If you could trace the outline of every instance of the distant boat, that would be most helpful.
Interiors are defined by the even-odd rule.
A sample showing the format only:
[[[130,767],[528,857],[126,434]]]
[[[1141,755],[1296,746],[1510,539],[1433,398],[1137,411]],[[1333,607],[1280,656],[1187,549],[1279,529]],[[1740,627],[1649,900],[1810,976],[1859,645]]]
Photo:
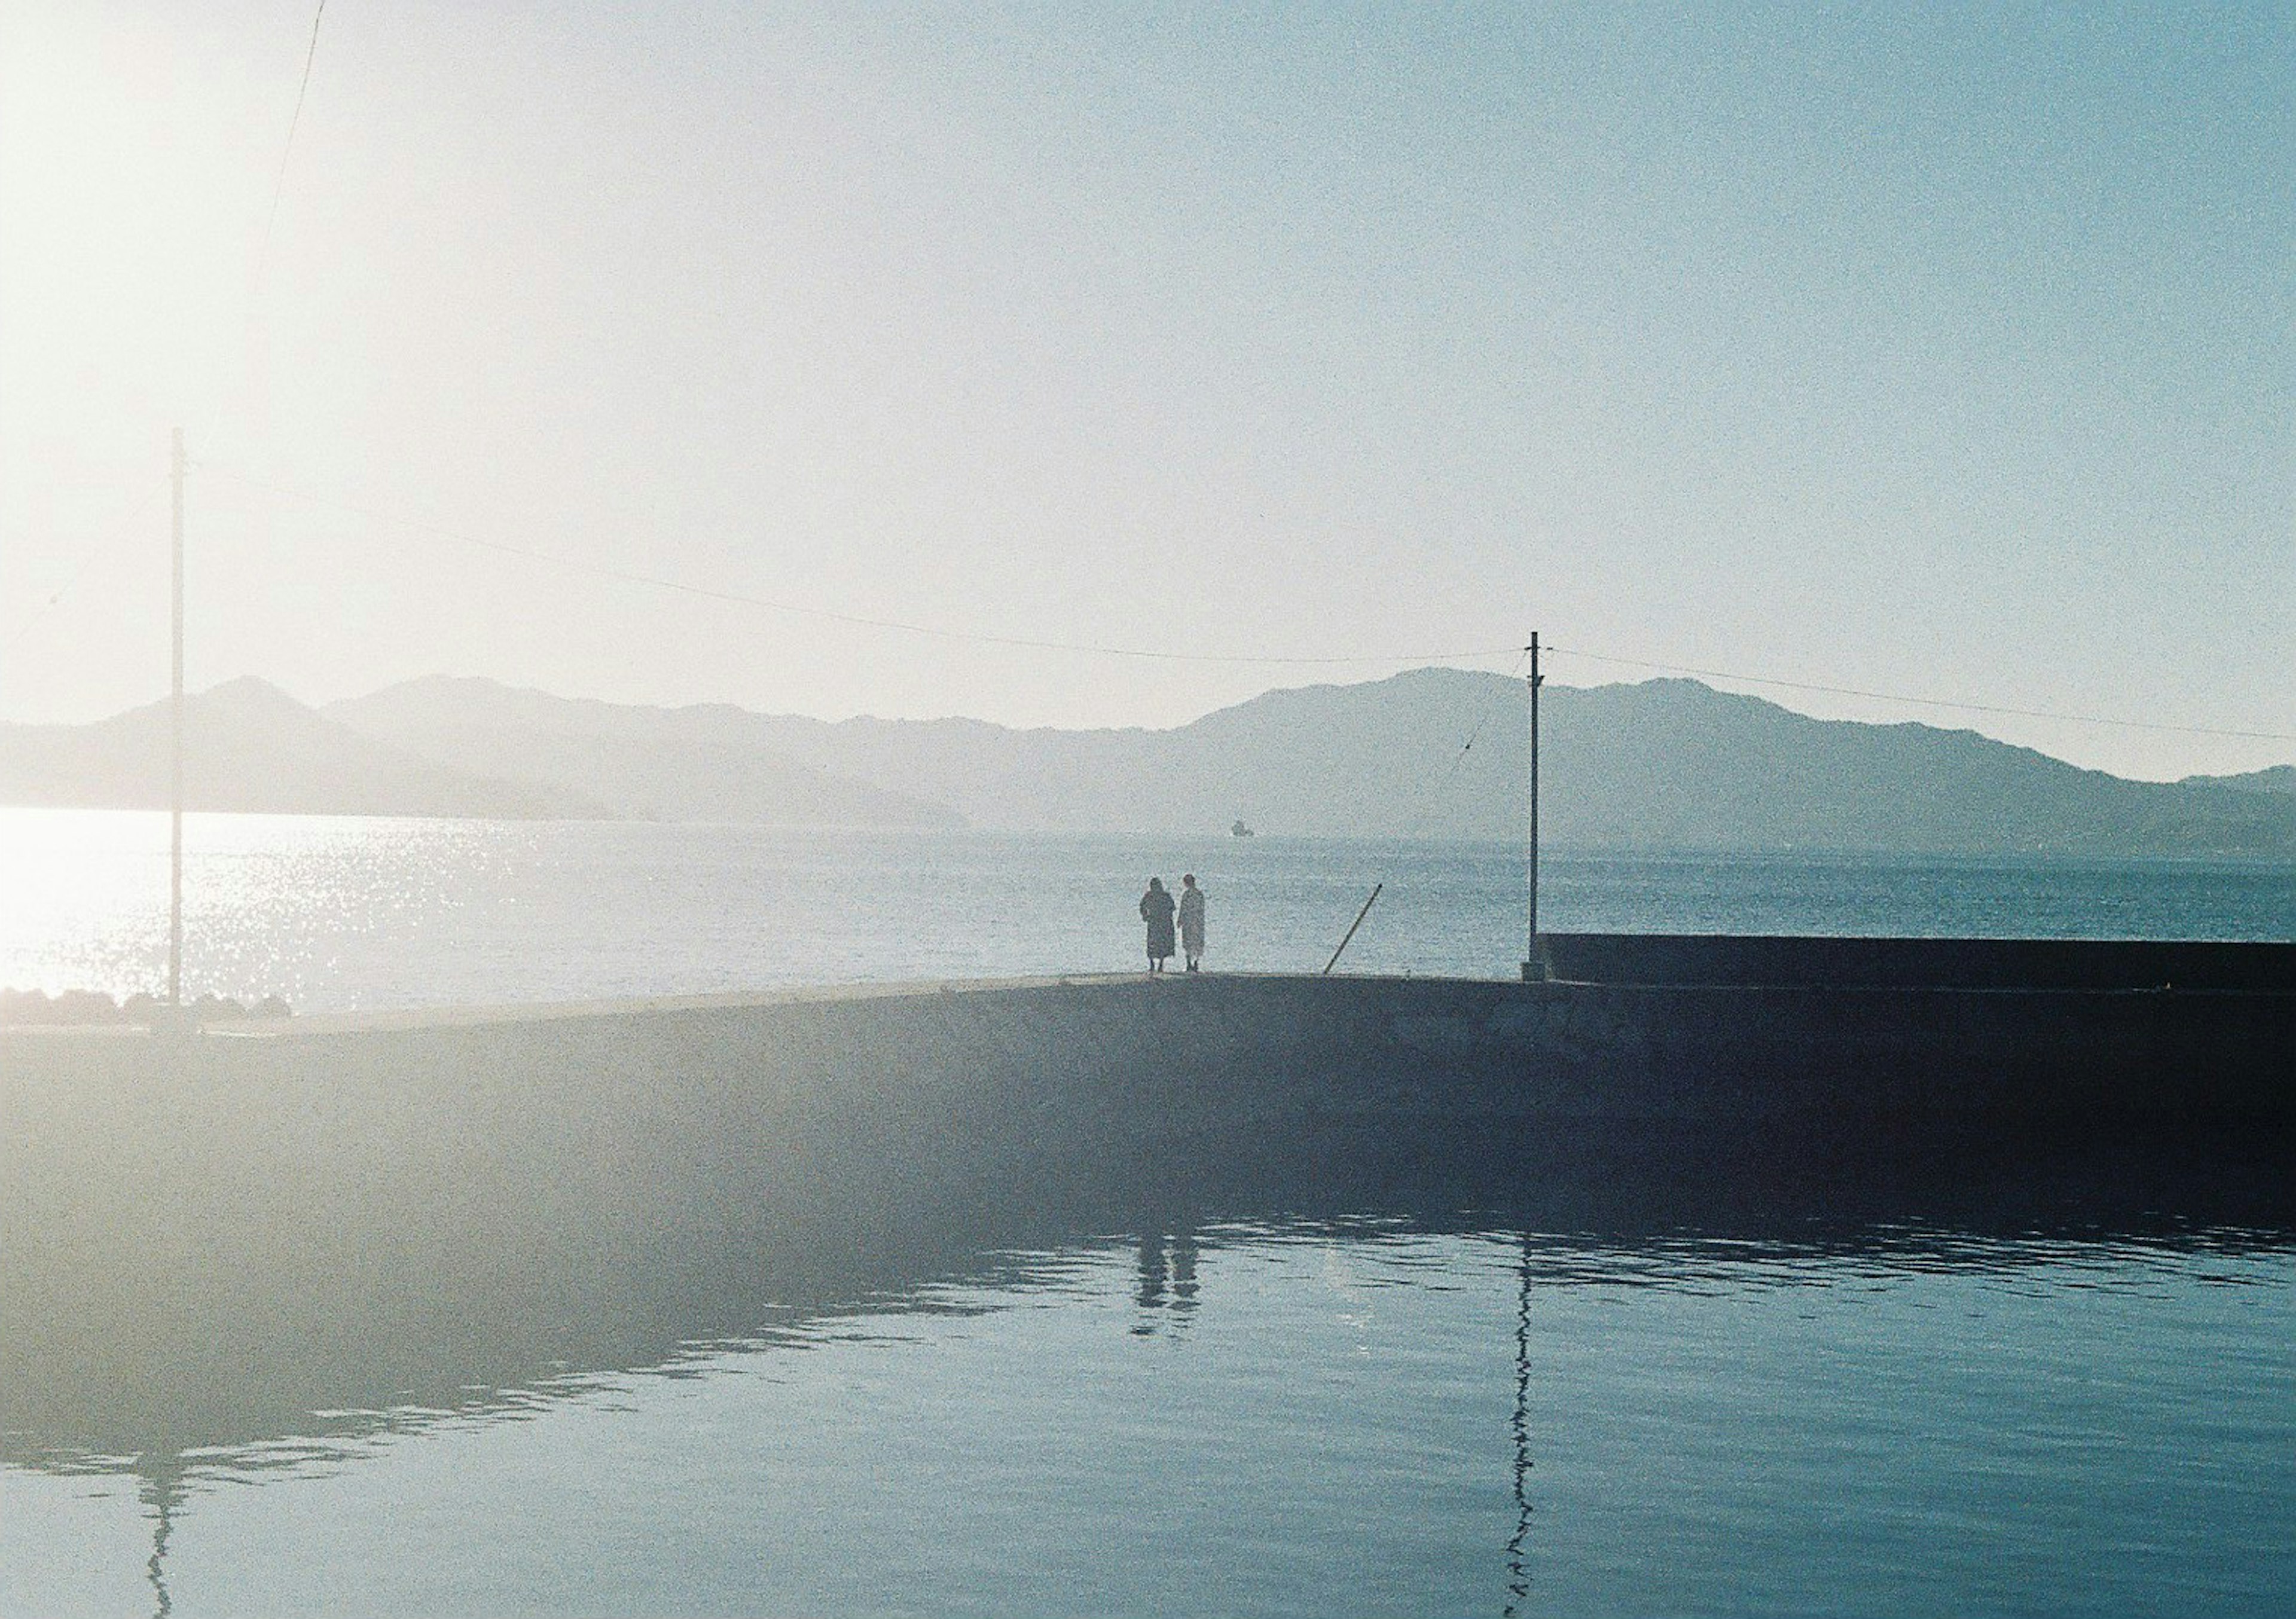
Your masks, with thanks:
[[[1237,838],[1249,838],[1254,836],[1253,830],[1242,820],[1239,819],[1234,822],[1231,830],[1232,836]]]

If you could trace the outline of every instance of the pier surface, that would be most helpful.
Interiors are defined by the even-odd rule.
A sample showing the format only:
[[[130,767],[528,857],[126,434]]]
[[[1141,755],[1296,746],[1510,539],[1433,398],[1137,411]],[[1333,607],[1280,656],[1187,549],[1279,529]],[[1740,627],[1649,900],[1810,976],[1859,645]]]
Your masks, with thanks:
[[[741,1331],[754,1301],[829,1295],[929,1264],[938,1242],[992,1243],[1034,1211],[1093,1207],[1110,1196],[1216,1199],[1224,1185],[1308,1200],[1318,1188],[1492,1168],[1600,1189],[1612,1165],[1672,1165],[1715,1196],[1821,1159],[2018,1157],[2067,1144],[2240,1154],[2285,1167],[2296,1111],[2296,946],[2153,947],[2084,974],[2059,951],[2038,985],[1977,971],[1915,971],[1921,951],[1842,942],[1833,983],[1788,948],[1740,943],[1612,944],[1562,938],[1556,968],[1605,967],[1609,982],[1226,976],[1070,977],[310,1018],[167,1034],[42,1028],[0,1031],[0,1434],[61,1435],[88,1450],[219,1442],[367,1392],[516,1379],[585,1355],[629,1364],[668,1297],[685,1301],[679,1332]]]

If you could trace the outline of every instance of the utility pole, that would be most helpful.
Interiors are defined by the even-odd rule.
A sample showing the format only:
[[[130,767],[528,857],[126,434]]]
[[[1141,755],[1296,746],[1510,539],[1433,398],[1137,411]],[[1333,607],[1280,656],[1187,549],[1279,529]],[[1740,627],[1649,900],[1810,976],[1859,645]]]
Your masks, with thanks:
[[[1539,634],[1534,631],[1527,650],[1529,660],[1528,681],[1529,714],[1529,836],[1527,951],[1521,972],[1525,983],[1545,976],[1540,962],[1538,898],[1539,868],[1539,693],[1543,680],[1539,666]]]
[[[172,433],[172,484],[173,487],[172,567],[171,792],[170,922],[168,968],[168,999],[171,1006],[181,1006],[184,776],[184,486],[186,466],[183,430],[179,425]]]

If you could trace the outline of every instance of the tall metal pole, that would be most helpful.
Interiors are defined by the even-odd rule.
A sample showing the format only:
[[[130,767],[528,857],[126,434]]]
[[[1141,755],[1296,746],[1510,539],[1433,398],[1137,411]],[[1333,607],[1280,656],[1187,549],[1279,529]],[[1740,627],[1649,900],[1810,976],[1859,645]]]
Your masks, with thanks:
[[[172,435],[173,519],[172,524],[172,611],[170,921],[168,968],[168,997],[171,1006],[181,1005],[184,776],[184,503],[185,458],[183,430],[177,426]]]
[[[1539,691],[1544,680],[1539,668],[1539,635],[1535,631],[1527,650],[1529,657],[1529,850],[1527,950],[1521,970],[1524,982],[1540,976],[1539,961],[1538,901],[1539,866]]]

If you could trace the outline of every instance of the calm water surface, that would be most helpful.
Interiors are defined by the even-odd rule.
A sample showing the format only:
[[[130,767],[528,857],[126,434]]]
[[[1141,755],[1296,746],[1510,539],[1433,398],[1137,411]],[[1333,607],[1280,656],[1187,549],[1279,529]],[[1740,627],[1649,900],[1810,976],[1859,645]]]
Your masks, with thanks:
[[[741,1337],[680,1329],[709,1310],[660,1300],[661,1354],[572,1359],[550,1373],[416,1402],[374,1389],[200,1449],[89,1456],[62,1433],[0,1433],[0,1613],[1371,1614],[2285,1614],[2296,1607],[2296,1247],[2284,1201],[2234,1211],[2190,1169],[2138,1193],[1873,1193],[1853,1215],[1816,1204],[1570,1222],[1530,1186],[1461,1208],[1403,1188],[1376,1208],[1308,1215],[1274,1205],[1128,1214],[979,1252],[840,1300],[759,1304]],[[1349,960],[1365,969],[1507,975],[1519,951],[1521,861],[1501,851],[783,834],[727,829],[193,819],[189,977],[193,989],[289,995],[302,1009],[705,990],[787,982],[1130,967],[1140,879],[1194,869],[1214,895],[1214,966],[1316,968],[1374,880],[1389,886]],[[2290,937],[2296,872],[2243,865],[1603,860],[1562,856],[1547,871],[1554,927]],[[165,943],[163,819],[0,814],[0,983],[151,988]]]
[[[1210,894],[1212,968],[1309,971],[1322,968],[1375,882],[1386,887],[1345,958],[1352,970],[1511,977],[1522,954],[1525,869],[1520,850],[1252,839],[1189,840],[824,832],[622,823],[520,823],[200,815],[187,818],[186,992],[287,999],[300,1010],[698,992],[840,981],[1128,969],[1139,964],[1136,901],[1147,876],[1197,872]],[[1592,856],[1563,851],[1543,862],[1542,923],[1552,929],[2098,937],[2296,938],[2296,865],[2223,862],[1988,862]],[[159,814],[0,809],[0,985],[129,993],[165,985],[168,822]]]
[[[0,1520],[0,1608],[12,1613],[138,1612],[165,1596],[176,1613],[1651,1614],[2284,1614],[2296,1584],[2296,1267],[2284,1243],[2223,1231],[2103,1241],[1885,1231],[1822,1246],[1675,1235],[1620,1246],[1564,1236],[1212,1226],[1157,1241],[1089,1241],[1030,1256],[995,1286],[949,1280],[870,1310],[775,1326],[752,1344],[700,1347],[666,1368],[573,1377],[471,1411],[382,1413],[360,1434],[59,1471],[10,1468]]]

